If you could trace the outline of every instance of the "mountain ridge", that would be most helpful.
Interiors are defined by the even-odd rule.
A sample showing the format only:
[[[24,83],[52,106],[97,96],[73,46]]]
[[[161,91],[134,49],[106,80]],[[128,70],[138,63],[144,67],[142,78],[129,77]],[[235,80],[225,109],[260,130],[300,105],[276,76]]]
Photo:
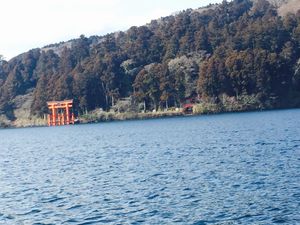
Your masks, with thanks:
[[[266,0],[269,2],[277,8],[278,12],[281,16],[284,16],[289,13],[296,13],[300,8],[300,3],[297,2],[297,0]],[[72,39],[58,43],[50,44],[47,45],[36,49],[40,49],[42,51],[54,50],[54,52],[58,51],[58,53],[62,50],[55,50],[55,47],[63,48],[65,46],[69,47],[70,49],[72,41],[76,40],[76,38]],[[191,12],[196,12],[201,13],[207,10],[211,10],[216,8],[219,4],[211,4],[209,5],[204,7],[200,7],[196,9],[192,9]],[[103,36],[93,35],[88,38],[92,38],[95,44],[99,43],[103,37]],[[154,21],[159,21],[169,17],[171,16],[175,16],[181,12],[186,10],[184,10],[176,12],[169,16],[159,18]],[[12,59],[25,53],[27,52],[25,52],[13,57]],[[152,23],[151,22],[146,24],[143,26],[148,26]],[[252,0],[254,3],[260,0]],[[115,33],[122,32],[120,31],[116,31]],[[128,30],[124,31],[125,32]]]

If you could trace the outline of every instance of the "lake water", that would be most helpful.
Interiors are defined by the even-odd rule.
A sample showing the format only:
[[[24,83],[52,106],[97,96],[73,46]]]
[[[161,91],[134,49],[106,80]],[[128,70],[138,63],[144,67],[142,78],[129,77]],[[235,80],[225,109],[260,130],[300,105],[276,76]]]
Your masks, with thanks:
[[[300,224],[300,110],[283,110],[277,111],[230,114],[137,121],[116,122],[85,125],[43,128],[9,129],[0,130],[0,224],[83,224],[188,224],[195,225],[218,224]]]

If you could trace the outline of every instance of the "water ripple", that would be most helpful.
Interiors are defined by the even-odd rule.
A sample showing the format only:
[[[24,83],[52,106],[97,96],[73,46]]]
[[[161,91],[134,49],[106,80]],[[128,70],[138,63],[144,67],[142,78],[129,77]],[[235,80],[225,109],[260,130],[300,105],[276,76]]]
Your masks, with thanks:
[[[21,224],[178,224],[186,225],[235,224],[300,224],[299,210],[300,206],[300,138],[300,110],[289,110],[255,113],[233,114],[129,122],[59,127],[51,129],[45,128],[0,130],[0,224],[10,225]]]

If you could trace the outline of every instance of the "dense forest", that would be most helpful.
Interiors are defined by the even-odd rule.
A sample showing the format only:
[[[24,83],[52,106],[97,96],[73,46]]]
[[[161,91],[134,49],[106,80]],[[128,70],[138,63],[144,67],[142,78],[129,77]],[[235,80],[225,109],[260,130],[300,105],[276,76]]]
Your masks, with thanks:
[[[279,16],[277,8],[266,0],[234,0],[232,1],[193,10],[189,9],[174,15],[155,20],[144,26],[131,28],[124,32],[117,32],[101,36],[86,37],[82,35],[77,39],[31,50],[8,61],[0,59],[0,113],[12,120],[17,119],[13,111],[19,107],[16,101],[17,96],[30,95],[32,99],[30,107],[30,114],[40,116],[47,112],[46,101],[53,100],[75,99],[76,113],[81,114],[99,108],[110,111],[120,100],[130,97],[132,104],[129,110],[161,110],[172,107],[179,107],[188,99],[196,99],[200,102],[217,105],[221,111],[300,107],[300,11]]]

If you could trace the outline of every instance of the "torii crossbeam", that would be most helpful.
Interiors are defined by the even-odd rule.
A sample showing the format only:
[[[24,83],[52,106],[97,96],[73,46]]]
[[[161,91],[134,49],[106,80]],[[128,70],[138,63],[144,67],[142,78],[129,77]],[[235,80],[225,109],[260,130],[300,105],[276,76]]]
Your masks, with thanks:
[[[47,102],[48,107],[50,111],[50,114],[48,114],[48,126],[56,126],[65,125],[74,124],[74,114],[73,112],[71,113],[73,105],[73,100],[66,100],[62,101],[51,101]]]

